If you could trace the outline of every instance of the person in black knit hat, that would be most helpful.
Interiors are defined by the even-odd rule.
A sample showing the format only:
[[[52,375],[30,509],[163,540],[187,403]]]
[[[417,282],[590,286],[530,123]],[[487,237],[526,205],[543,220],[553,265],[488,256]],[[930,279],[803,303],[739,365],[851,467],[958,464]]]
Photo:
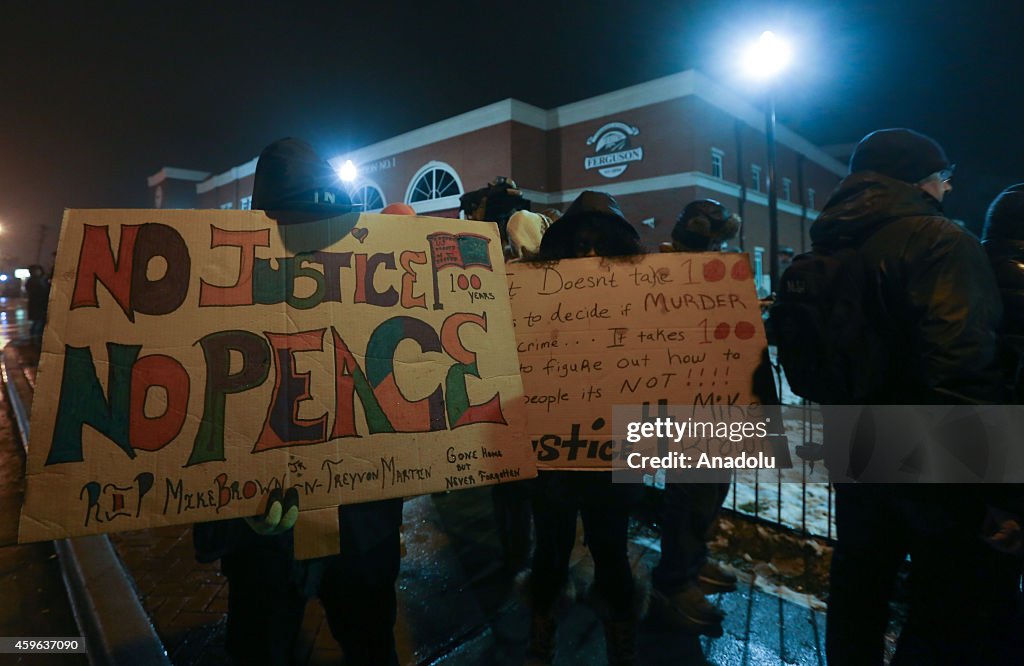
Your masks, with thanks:
[[[1001,340],[1003,344],[1003,363],[1006,368],[1011,392],[1017,405],[1024,403],[1024,365],[1022,361],[1024,357],[1024,182],[1005,189],[990,205],[983,232],[982,243],[993,267],[1003,300],[1004,316]]]
[[[324,608],[331,633],[339,643],[349,666],[398,666],[393,632],[397,611],[395,584],[400,565],[402,498],[339,506],[340,555],[303,561],[293,559],[293,527],[298,511],[298,495],[292,488],[286,496],[271,495],[264,517],[215,521],[195,525],[193,534],[197,560],[207,562],[219,559],[229,585],[226,648],[234,663],[282,666],[291,663],[294,644],[300,630],[307,600],[317,595]],[[290,137],[270,144],[260,155],[254,177],[253,206],[282,224],[313,222],[348,213],[353,208],[333,169],[304,141]]]
[[[1003,302],[1004,316],[1000,339],[1000,364],[1004,371],[1007,387],[1007,395],[1014,404],[1024,404],[1024,183],[1019,183],[1002,191],[989,207],[983,232],[982,243],[994,272]],[[994,547],[1019,555],[1024,554],[1024,497],[1020,484],[1006,486],[1007,493],[1002,503],[1004,515],[996,517],[990,539]]]
[[[838,185],[809,231],[813,247],[822,252],[846,247],[859,254],[866,288],[863,293],[865,317],[887,355],[874,371],[876,380],[860,403],[866,405],[970,405],[1002,402],[1003,390],[995,361],[997,335],[1002,309],[998,288],[979,242],[943,215],[942,199],[951,189],[952,164],[937,142],[907,128],[873,131],[859,143],[850,161],[850,174]],[[857,433],[852,450],[837,446],[836,411],[823,405],[826,464],[835,487],[836,544],[832,556],[826,638],[827,661],[833,666],[883,664],[890,603],[901,569],[910,557],[907,615],[898,640],[892,664],[997,664],[1013,629],[1010,625],[1020,572],[1019,563],[982,540],[987,505],[996,498],[997,484],[855,483],[865,462],[856,455],[884,440],[875,437],[868,409],[848,429]]]

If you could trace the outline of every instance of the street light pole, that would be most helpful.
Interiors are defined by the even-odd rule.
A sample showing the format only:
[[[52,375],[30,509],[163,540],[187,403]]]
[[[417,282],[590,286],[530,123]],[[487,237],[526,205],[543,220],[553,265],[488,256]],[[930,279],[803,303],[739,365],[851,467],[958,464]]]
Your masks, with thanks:
[[[776,135],[775,85],[778,74],[784,69],[791,59],[791,52],[787,42],[778,38],[772,31],[764,31],[757,42],[751,45],[745,55],[745,64],[747,72],[751,76],[768,82],[765,116],[765,127],[768,168],[767,179],[769,218],[769,262],[768,275],[770,282],[769,293],[774,293],[778,287],[778,256],[779,252],[778,231],[778,207],[776,181],[777,162],[776,157],[777,146]]]
[[[778,287],[778,253],[779,249],[778,234],[778,207],[776,185],[776,128],[775,95],[774,86],[770,86],[767,94],[766,125],[767,159],[768,163],[767,172],[768,205],[769,221],[769,274],[770,284],[769,293],[774,293]]]

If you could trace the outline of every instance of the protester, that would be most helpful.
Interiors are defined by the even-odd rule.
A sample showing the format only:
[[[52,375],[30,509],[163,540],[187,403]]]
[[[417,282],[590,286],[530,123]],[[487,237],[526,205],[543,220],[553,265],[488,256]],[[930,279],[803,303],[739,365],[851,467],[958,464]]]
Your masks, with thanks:
[[[870,133],[860,141],[850,161],[850,172],[832,195],[809,232],[816,252],[854,247],[866,270],[865,313],[877,313],[867,324],[889,352],[863,404],[902,405],[981,403],[1000,400],[1001,384],[993,362],[1001,310],[998,290],[979,242],[942,215],[942,200],[951,187],[952,166],[942,148],[932,139],[909,129],[887,129]],[[1018,573],[1011,558],[988,547],[979,537],[985,510],[985,487],[965,485],[900,485],[840,483],[836,487],[837,542],[832,559],[830,600],[827,621],[827,656],[831,666],[882,664],[889,603],[899,569],[910,555],[909,610],[892,664],[992,664],[1004,640]],[[832,477],[847,475],[849,461],[827,460]],[[830,447],[830,424],[826,420],[825,447]]]
[[[26,280],[25,289],[28,301],[28,318],[30,322],[30,329],[29,334],[32,343],[40,346],[47,316],[48,301],[50,289],[50,281],[45,274],[43,267],[37,264],[29,265],[30,277]]]
[[[1004,318],[1000,338],[1000,365],[1003,369],[1009,400],[1018,406],[1024,404],[1024,182],[1005,189],[992,203],[987,212],[982,242],[994,271],[1004,307]],[[1018,556],[1024,555],[1024,497],[1019,483],[1002,487],[1003,495],[991,507],[985,532],[988,543],[998,550]]]
[[[714,636],[722,635],[723,612],[706,599],[705,592],[723,592],[736,590],[736,577],[708,559],[707,543],[721,507],[729,491],[730,484],[727,477],[716,482],[684,483],[667,478],[662,499],[661,534],[661,557],[653,573],[652,607],[669,623],[694,632]],[[672,251],[681,252],[719,251],[725,243],[738,233],[741,220],[720,203],[711,199],[700,199],[688,203],[679,216],[672,232]]]
[[[1005,189],[992,203],[987,214],[983,234],[983,245],[988,255],[1000,289],[1004,310],[1004,319],[1001,340],[1004,346],[1003,359],[1015,404],[1024,404],[1024,387],[1021,361],[1024,357],[1024,182]]]
[[[500,238],[506,257],[510,257],[508,244],[507,221],[518,210],[530,210],[532,203],[523,196],[515,181],[508,177],[500,176],[485,187],[464,193],[460,197],[460,211],[466,218],[481,221],[493,222],[497,224]]]
[[[490,489],[494,516],[502,549],[505,571],[516,575],[528,565],[531,547],[532,509],[531,500],[532,480],[495,484]],[[552,222],[544,215],[520,209],[508,218],[507,230],[509,241],[509,250],[506,254],[509,263],[533,258],[539,250],[542,237]]]
[[[587,545],[594,560],[595,570],[592,597],[604,624],[608,661],[612,666],[635,663],[637,625],[645,606],[646,592],[634,579],[627,552],[627,535],[630,512],[641,496],[642,487],[635,484],[613,484],[611,471],[578,472],[566,471],[541,471],[535,483],[534,512],[536,542],[531,571],[522,579],[532,612],[528,655],[532,663],[550,663],[555,654],[558,605],[570,602],[573,595],[569,575],[569,560],[576,538],[577,515],[581,513]],[[559,220],[552,224],[544,236],[536,260],[542,262],[591,256],[626,257],[644,253],[638,233],[624,217],[615,200],[604,192],[584,191]]]
[[[514,213],[508,218],[507,231],[512,255],[516,259],[533,259],[539,251],[543,236],[552,223],[552,219],[544,214],[522,210]]]
[[[338,507],[341,555],[302,561],[294,559],[292,526],[298,513],[298,495],[293,489],[282,498],[279,493],[268,498],[268,508],[262,518],[228,520],[197,524],[193,530],[197,559],[204,562],[219,560],[229,583],[226,647],[230,657],[240,664],[288,665],[309,597],[318,596],[324,608],[330,631],[343,650],[346,665],[397,666],[393,630],[397,612],[395,582],[399,572],[402,499],[393,499]],[[282,224],[314,222],[351,212],[352,207],[332,168],[305,142],[290,137],[270,144],[259,157],[254,178],[252,206]]]

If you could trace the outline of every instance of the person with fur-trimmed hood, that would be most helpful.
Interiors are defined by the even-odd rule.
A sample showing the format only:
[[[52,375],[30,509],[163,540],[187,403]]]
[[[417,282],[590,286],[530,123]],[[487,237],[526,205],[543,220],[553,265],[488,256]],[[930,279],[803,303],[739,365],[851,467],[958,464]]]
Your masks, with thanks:
[[[522,580],[532,612],[528,654],[531,664],[550,664],[555,654],[558,605],[573,598],[569,574],[570,555],[576,540],[577,515],[582,516],[586,540],[595,568],[592,596],[604,624],[608,661],[613,666],[636,664],[636,632],[646,601],[646,593],[640,581],[635,581],[628,556],[627,537],[630,512],[640,499],[642,486],[635,484],[612,484],[612,471],[586,472],[541,470],[535,482],[534,511],[536,542],[531,571]],[[534,261],[545,262],[593,256],[625,258],[645,253],[637,231],[625,218],[613,197],[602,192],[584,191],[544,235]]]
[[[393,631],[397,613],[395,584],[400,566],[402,498],[339,506],[340,555],[309,560],[294,559],[292,527],[298,515],[298,495],[293,487],[287,493],[271,492],[263,517],[204,522],[194,526],[193,534],[197,560],[204,562],[219,560],[229,585],[226,650],[236,664],[285,666],[291,663],[294,644],[300,630],[307,600],[316,595],[323,605],[330,631],[343,650],[346,664],[353,666],[398,666]],[[303,140],[288,138],[273,142],[260,153],[255,172],[252,205],[282,224],[305,223],[332,218],[352,211],[350,200],[333,169]]]

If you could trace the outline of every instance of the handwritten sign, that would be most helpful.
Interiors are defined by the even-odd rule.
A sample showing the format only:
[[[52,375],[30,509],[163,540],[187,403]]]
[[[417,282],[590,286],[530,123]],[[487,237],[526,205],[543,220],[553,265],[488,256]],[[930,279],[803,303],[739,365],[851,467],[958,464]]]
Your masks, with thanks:
[[[599,258],[573,259],[547,265],[516,263],[507,266],[527,418],[527,429],[540,467],[563,469],[609,469],[612,465],[617,434],[612,431],[613,406],[638,405],[652,418],[665,405],[756,406],[759,401],[752,392],[752,378],[766,343],[748,257],[744,254],[649,254],[640,259],[615,261]]]
[[[522,397],[500,243],[494,225],[443,219],[352,214],[326,221],[280,226],[259,211],[71,211],[65,213],[32,416],[26,497],[18,538],[29,541],[255,514],[265,494],[274,487],[297,487],[303,510],[529,478],[535,474],[533,456],[519,428]]]

